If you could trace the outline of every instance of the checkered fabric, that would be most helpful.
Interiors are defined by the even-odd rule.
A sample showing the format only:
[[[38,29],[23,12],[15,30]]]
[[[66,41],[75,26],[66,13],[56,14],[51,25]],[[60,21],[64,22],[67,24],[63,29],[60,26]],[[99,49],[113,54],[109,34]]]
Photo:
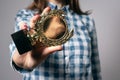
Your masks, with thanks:
[[[96,31],[94,21],[89,15],[79,15],[70,10],[69,6],[67,5],[62,8],[60,8],[66,12],[66,18],[69,29],[74,29],[74,34],[72,38],[64,44],[61,46],[63,46],[63,50],[62,51],[58,51],[48,56],[46,60],[41,63],[35,68],[31,71],[26,70],[18,67],[14,64],[13,63],[11,59],[12,67],[14,67],[14,69],[20,72],[23,76],[23,80],[102,80],[101,77],[100,63],[99,56],[97,41]],[[18,25],[20,21],[26,22],[29,27],[29,24],[30,18],[34,16],[34,15],[37,11],[28,10],[26,9],[21,9],[23,10],[19,10],[16,16],[15,21],[15,31],[16,31],[20,30]],[[14,53],[16,47],[15,47],[14,43],[10,43],[11,58]],[[52,8],[50,9],[58,9],[57,6],[51,3],[48,5]]]

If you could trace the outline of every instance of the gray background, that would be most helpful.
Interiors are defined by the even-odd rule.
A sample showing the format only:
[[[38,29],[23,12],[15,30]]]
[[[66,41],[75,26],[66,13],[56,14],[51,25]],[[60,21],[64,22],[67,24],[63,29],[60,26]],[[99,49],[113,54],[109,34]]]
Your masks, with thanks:
[[[120,80],[120,42],[120,33],[119,35],[120,29],[120,8],[119,3],[120,5],[120,0],[81,0],[81,6],[84,11],[87,10],[91,10],[93,11],[92,15],[94,18],[96,23],[96,27],[98,36],[98,40],[100,55],[101,64],[103,80]],[[20,9],[21,9],[27,6],[31,1],[29,0],[0,0],[0,80],[22,80],[22,76],[18,73],[14,71],[13,70],[10,65],[9,63],[10,59],[9,50],[8,46],[9,46],[11,39],[10,34],[13,32],[14,28],[14,17],[19,8]]]

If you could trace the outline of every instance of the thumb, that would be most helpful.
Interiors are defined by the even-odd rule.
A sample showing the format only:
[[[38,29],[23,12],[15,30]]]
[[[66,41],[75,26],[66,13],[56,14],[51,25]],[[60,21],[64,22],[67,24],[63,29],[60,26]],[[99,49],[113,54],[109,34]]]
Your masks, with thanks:
[[[50,54],[56,51],[58,51],[62,50],[62,46],[60,45],[56,46],[46,47],[43,52],[43,54],[49,55]]]

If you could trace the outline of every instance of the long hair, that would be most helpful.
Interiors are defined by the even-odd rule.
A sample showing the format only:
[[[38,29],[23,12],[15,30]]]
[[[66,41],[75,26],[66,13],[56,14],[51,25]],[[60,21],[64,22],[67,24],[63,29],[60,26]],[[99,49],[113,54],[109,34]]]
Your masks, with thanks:
[[[82,14],[86,15],[90,13],[88,11],[84,12],[82,11],[79,4],[79,0],[65,0],[65,4],[70,6],[70,9],[74,11],[75,13],[79,14],[83,15]],[[33,10],[38,9],[40,14],[41,12],[42,14],[42,12],[45,7],[47,7],[47,1],[45,0],[35,0],[31,3],[33,4],[31,4],[26,8],[29,9]]]

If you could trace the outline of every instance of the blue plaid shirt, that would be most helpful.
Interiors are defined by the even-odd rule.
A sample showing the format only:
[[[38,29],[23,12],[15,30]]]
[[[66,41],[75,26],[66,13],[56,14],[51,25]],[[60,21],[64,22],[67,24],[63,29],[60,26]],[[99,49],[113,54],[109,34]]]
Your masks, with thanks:
[[[14,64],[12,63],[12,65],[14,68],[16,70],[23,74],[23,80],[101,80],[101,74],[99,56],[98,49],[96,32],[95,27],[94,20],[88,15],[79,15],[75,13],[71,10],[70,11],[69,6],[65,6],[61,9],[64,10],[66,13],[66,18],[68,25],[69,28],[74,28],[74,34],[72,38],[64,44],[63,45],[63,49],[62,51],[58,51],[48,56],[46,60],[39,64],[36,68],[31,71],[26,70],[18,67]],[[37,11],[22,9],[17,14],[15,20],[16,21],[15,26],[15,31],[16,31],[20,30],[18,25],[20,21],[26,22],[29,27],[29,22],[30,20]],[[15,46],[13,42],[11,45],[10,43],[11,57],[11,59],[16,47]],[[53,4],[50,4],[51,9],[57,9],[57,6]],[[11,61],[12,62],[12,59]]]

